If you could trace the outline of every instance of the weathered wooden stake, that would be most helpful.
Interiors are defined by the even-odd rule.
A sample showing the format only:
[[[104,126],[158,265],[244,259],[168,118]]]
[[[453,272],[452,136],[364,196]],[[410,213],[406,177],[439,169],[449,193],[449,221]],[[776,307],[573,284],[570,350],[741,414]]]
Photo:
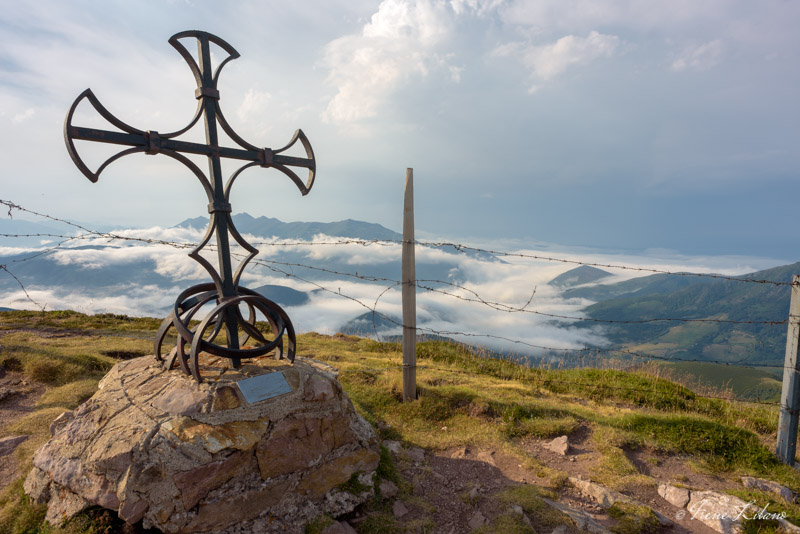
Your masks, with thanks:
[[[404,203],[402,256],[402,309],[403,331],[403,397],[405,402],[415,400],[417,396],[416,389],[416,297],[414,231],[413,184],[413,169],[409,167],[406,171]]]
[[[800,370],[798,356],[798,350],[800,346],[800,275],[794,275],[792,286],[785,358],[785,362],[776,453],[781,461],[789,465],[794,465],[795,461],[796,445],[798,429],[798,414],[800,406]]]

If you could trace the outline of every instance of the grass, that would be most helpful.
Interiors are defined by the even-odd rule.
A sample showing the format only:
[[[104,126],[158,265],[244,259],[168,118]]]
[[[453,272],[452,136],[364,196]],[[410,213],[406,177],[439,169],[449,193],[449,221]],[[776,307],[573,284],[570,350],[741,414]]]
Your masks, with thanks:
[[[627,503],[618,503],[611,506],[608,511],[609,515],[619,521],[610,530],[616,534],[655,534],[659,529],[659,523],[658,519],[650,508]]]
[[[629,486],[653,483],[630,462],[625,451],[639,448],[691,456],[701,468],[724,478],[747,474],[773,479],[800,493],[800,474],[778,462],[772,453],[777,425],[776,408],[704,398],[688,387],[667,379],[657,366],[628,371],[609,369],[531,369],[510,360],[489,358],[462,345],[440,341],[418,343],[418,402],[402,403],[401,349],[398,343],[384,343],[348,336],[327,336],[311,333],[297,336],[298,355],[327,362],[340,370],[340,381],[359,412],[376,428],[381,438],[437,450],[463,446],[491,448],[514,456],[523,465],[549,480],[548,485],[558,492],[567,475],[544,465],[526,453],[523,443],[530,438],[545,439],[587,428],[600,457],[591,475],[606,484],[623,491]],[[73,312],[1,312],[0,317],[0,342],[4,348],[0,363],[47,387],[33,412],[2,429],[4,435],[21,432],[32,436],[15,451],[23,472],[30,468],[33,451],[49,437],[48,424],[64,410],[72,409],[92,394],[98,381],[119,359],[150,353],[158,320],[111,316],[88,316]],[[0,534],[39,531],[42,510],[25,502],[19,481],[0,498]],[[358,526],[360,533],[403,531],[379,495],[369,507],[369,517]],[[503,496],[522,506],[538,530],[556,520],[541,505],[541,493],[521,494],[525,489],[514,489]],[[394,482],[407,493],[386,449],[382,449],[378,476]],[[497,530],[519,528],[518,517],[500,514],[493,525]],[[645,533],[648,522],[631,525]],[[621,511],[623,516],[636,516],[635,510]],[[418,525],[424,532],[430,525]]]

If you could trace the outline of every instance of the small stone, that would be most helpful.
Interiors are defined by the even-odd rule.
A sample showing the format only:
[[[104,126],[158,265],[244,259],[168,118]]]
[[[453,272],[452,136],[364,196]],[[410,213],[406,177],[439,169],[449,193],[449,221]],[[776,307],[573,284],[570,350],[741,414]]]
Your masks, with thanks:
[[[569,528],[565,525],[561,525],[557,527],[550,533],[553,534],[569,534]]]
[[[468,495],[469,500],[473,500],[478,499],[480,486],[476,484],[470,491]]]
[[[400,454],[403,449],[402,445],[399,441],[389,440],[384,440],[382,443],[384,447],[385,447],[396,456]]]
[[[679,508],[683,508],[690,502],[690,493],[689,489],[676,487],[669,484],[661,484],[658,488],[659,495],[673,505]]]
[[[29,438],[26,434],[21,436],[11,436],[0,439],[0,457],[8,455],[12,453],[17,447],[17,446]]]
[[[392,498],[398,495],[399,490],[397,486],[392,482],[388,480],[381,480],[379,487],[380,494],[385,498]]]
[[[407,508],[401,500],[396,500],[393,505],[392,511],[395,518],[398,519],[409,513]]]
[[[552,440],[544,445],[546,449],[558,454],[565,456],[569,450],[570,445],[569,445],[567,436],[563,435]]]
[[[513,505],[510,507],[510,511],[515,514],[520,516],[524,515],[524,511],[522,507],[518,505]]]
[[[480,511],[476,511],[473,515],[468,522],[468,526],[472,529],[477,529],[483,526],[487,523],[487,520]]]
[[[573,456],[572,455],[569,459],[570,462],[575,462],[576,460],[577,459]]]

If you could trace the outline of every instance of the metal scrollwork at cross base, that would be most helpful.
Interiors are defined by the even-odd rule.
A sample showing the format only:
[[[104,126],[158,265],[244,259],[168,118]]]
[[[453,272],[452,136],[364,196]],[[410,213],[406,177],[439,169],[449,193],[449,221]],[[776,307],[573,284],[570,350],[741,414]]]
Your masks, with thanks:
[[[137,129],[119,120],[102,105],[90,89],[81,93],[72,105],[65,119],[64,136],[70,156],[82,173],[94,183],[109,164],[126,155],[138,153],[166,155],[182,163],[200,180],[208,198],[209,226],[201,242],[189,255],[206,269],[213,282],[192,286],[179,295],[170,314],[162,323],[155,340],[155,356],[168,370],[177,363],[182,370],[202,383],[199,356],[203,352],[231,360],[234,369],[241,367],[241,359],[257,357],[277,350],[277,357],[294,360],[296,339],[293,325],[287,314],[278,304],[238,284],[246,266],[258,253],[236,230],[231,215],[230,193],[235,180],[244,170],[256,166],[276,169],[290,178],[305,196],[314,184],[316,164],[311,145],[302,130],[297,130],[288,144],[278,149],[260,148],[247,142],[234,132],[222,113],[217,86],[222,67],[240,55],[232,46],[218,37],[203,31],[185,31],[172,36],[168,41],[188,63],[197,83],[195,94],[198,104],[195,114],[186,127],[169,133]],[[75,146],[75,140],[109,143],[128,147],[108,159],[92,172],[79,156]],[[77,107],[84,99],[119,132],[73,125],[73,116]],[[176,140],[195,125],[202,117],[205,126],[206,144]],[[219,270],[199,254],[212,238],[216,236]],[[229,234],[248,254],[234,271],[231,260]],[[221,167],[221,157],[246,162],[224,182]],[[173,326],[177,331],[176,347],[165,357],[161,352],[165,338]],[[213,42],[228,54],[216,68],[212,70],[210,46]],[[205,174],[185,153],[208,156],[209,175]],[[197,42],[199,63],[179,40],[193,37]],[[218,126],[236,143],[238,147],[219,146]],[[299,142],[307,157],[294,157],[282,154]],[[270,333],[262,332],[256,323],[257,311],[262,313],[270,326]],[[305,183],[292,168],[308,169]],[[196,316],[203,306],[214,306],[203,318]],[[225,344],[217,340],[224,329]],[[247,319],[242,312],[242,308],[247,308]],[[191,327],[192,320],[200,323]]]

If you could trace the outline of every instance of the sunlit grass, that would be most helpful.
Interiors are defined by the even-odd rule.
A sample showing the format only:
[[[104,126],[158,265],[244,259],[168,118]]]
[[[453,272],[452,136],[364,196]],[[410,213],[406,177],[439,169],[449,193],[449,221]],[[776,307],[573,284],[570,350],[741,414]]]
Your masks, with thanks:
[[[652,484],[653,480],[639,472],[625,453],[635,448],[690,456],[699,467],[724,478],[750,474],[778,481],[800,492],[800,475],[777,461],[771,450],[777,425],[777,408],[704,398],[694,390],[670,380],[655,365],[632,371],[609,369],[532,369],[455,343],[429,341],[418,344],[417,402],[402,402],[402,357],[400,345],[341,335],[331,336],[310,333],[297,336],[298,356],[318,359],[339,369],[339,380],[358,410],[383,437],[438,451],[460,446],[485,447],[511,455],[557,490],[563,485],[567,474],[546,466],[525,451],[524,440],[547,439],[587,428],[593,448],[599,453],[591,475],[607,485],[624,491],[633,485]],[[107,316],[88,316],[72,312],[0,312],[0,342],[4,347],[0,363],[47,387],[35,410],[2,430],[6,433],[31,435],[15,452],[23,472],[29,471],[34,450],[49,438],[49,423],[62,412],[75,407],[93,394],[100,378],[120,359],[150,353],[158,320]],[[18,482],[0,498],[0,532],[37,532],[27,527],[40,520],[42,509],[26,505]],[[395,531],[400,528],[389,512],[379,509],[362,524],[365,532]],[[510,515],[496,521],[496,529],[517,528],[519,518]],[[535,513],[536,496],[515,495],[518,501],[530,497],[529,515]],[[647,530],[649,517],[633,523]]]

